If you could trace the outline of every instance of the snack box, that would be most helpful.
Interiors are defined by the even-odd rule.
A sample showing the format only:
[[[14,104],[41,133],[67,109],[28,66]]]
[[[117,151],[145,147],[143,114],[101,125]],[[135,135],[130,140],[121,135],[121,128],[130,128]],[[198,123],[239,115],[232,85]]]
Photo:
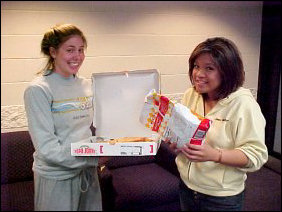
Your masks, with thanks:
[[[161,136],[163,141],[168,139],[172,142],[176,142],[178,147],[182,147],[185,143],[190,142],[191,144],[200,145],[204,144],[206,134],[211,125],[212,121],[201,116],[195,113],[185,106],[179,103],[175,103],[166,97],[158,93],[154,90],[152,90],[146,95],[144,105],[140,115],[140,122],[148,128],[157,132]]]
[[[72,148],[71,155],[74,156],[133,156],[156,155],[159,145],[158,139],[155,140],[150,142],[149,141],[139,142],[141,141],[135,142],[118,142],[114,143],[102,137],[98,137],[94,136],[90,138],[90,143],[88,138],[86,142],[71,143],[71,150]],[[99,141],[96,140],[101,140]]]
[[[148,128],[156,132],[162,136],[167,128],[168,122],[171,116],[172,110],[174,107],[175,103],[170,100],[166,97],[158,93],[153,89],[145,96],[144,106],[143,107],[140,116],[140,122],[146,126]]]
[[[159,72],[155,69],[150,69],[148,70],[141,70],[117,72],[93,73],[91,77],[92,81],[94,113],[93,125],[96,129],[95,133],[96,137],[96,140],[93,138],[84,142],[74,143],[71,146],[72,155],[77,156],[137,156],[156,155],[160,141],[160,136],[156,133],[143,126],[139,121],[139,116],[141,112],[146,94],[151,90],[154,89],[159,92],[160,90]],[[123,137],[144,137],[153,138],[153,142],[126,142],[111,144],[108,142],[97,142],[97,138],[104,138],[117,139]]]

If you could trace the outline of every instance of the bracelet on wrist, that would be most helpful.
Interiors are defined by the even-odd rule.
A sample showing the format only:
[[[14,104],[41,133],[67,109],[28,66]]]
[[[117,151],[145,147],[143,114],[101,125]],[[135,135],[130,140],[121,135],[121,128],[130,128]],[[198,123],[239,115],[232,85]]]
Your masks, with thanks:
[[[219,157],[217,161],[215,162],[220,163],[221,163],[222,157],[222,150],[221,149],[217,149],[219,153]]]

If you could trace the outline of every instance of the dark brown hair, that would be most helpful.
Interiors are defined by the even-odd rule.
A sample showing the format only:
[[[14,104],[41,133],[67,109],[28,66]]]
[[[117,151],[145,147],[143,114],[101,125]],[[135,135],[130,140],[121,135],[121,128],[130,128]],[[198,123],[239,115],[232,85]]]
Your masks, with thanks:
[[[46,65],[38,74],[50,74],[54,68],[54,58],[51,57],[50,52],[50,47],[57,49],[66,41],[72,36],[75,35],[79,35],[82,39],[86,49],[87,45],[87,41],[84,35],[81,30],[77,27],[71,24],[63,24],[61,25],[57,25],[51,28],[45,33],[43,38],[41,42],[41,51],[44,55],[48,57],[48,61]]]
[[[193,51],[189,59],[189,75],[191,83],[193,84],[192,75],[193,70],[195,61],[201,54],[205,53],[209,53],[213,59],[216,65],[219,70],[221,78],[221,84],[218,91],[217,99],[221,99],[226,97],[230,94],[235,91],[241,86],[243,85],[245,78],[245,74],[243,64],[240,53],[237,47],[232,41],[225,38],[219,37],[210,38],[199,44]]]

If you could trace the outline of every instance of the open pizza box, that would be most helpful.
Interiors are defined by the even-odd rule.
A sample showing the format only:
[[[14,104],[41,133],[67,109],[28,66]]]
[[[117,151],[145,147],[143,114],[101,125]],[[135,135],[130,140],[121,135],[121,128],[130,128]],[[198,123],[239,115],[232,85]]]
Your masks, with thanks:
[[[153,89],[160,93],[159,72],[152,68],[151,70],[142,70],[121,72],[99,73],[92,74],[92,82],[94,101],[94,115],[93,124],[96,129],[96,135],[87,140],[87,142],[71,143],[71,154],[74,156],[137,156],[156,155],[158,149],[160,144],[160,136],[156,133],[145,127],[139,120],[141,111],[144,104],[144,97]],[[136,141],[129,139],[134,137],[136,140],[136,136],[149,141]],[[125,137],[127,138],[122,141],[118,141]]]

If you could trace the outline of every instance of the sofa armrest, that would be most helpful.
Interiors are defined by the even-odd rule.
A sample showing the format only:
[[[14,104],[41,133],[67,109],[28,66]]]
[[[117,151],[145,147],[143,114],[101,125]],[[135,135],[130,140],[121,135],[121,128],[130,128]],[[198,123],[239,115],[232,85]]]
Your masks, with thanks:
[[[114,207],[115,202],[116,192],[113,185],[113,179],[111,171],[106,167],[108,166],[103,165],[102,167],[98,167],[98,174],[100,185],[101,192],[102,198],[102,203],[103,211],[112,211]]]
[[[156,163],[160,165],[162,167],[167,170],[171,173],[178,177],[180,176],[175,162],[175,159],[177,155],[169,146],[167,143],[163,142],[161,142],[159,149],[156,156],[155,155],[156,161]]]
[[[33,180],[33,173],[32,169],[34,148],[30,135],[28,131],[18,131],[14,132],[9,132],[1,133],[1,184],[15,183],[16,182]]]

